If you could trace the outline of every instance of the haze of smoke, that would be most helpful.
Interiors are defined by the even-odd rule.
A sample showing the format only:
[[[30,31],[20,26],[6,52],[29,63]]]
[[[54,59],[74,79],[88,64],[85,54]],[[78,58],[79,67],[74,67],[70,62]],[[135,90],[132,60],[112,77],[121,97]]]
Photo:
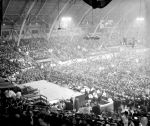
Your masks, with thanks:
[[[150,46],[150,0],[145,0],[145,8],[146,12],[145,10],[146,22],[146,44],[149,48]]]

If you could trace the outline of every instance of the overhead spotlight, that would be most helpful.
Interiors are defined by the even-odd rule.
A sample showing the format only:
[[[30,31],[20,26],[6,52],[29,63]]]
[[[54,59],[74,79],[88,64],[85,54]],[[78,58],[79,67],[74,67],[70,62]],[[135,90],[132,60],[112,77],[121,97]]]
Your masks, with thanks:
[[[69,22],[73,19],[70,17],[62,17],[62,19],[61,20],[65,22]]]
[[[60,22],[61,26],[61,27],[66,29],[70,27],[71,26],[72,18],[70,17],[62,17]]]
[[[136,20],[139,21],[144,21],[145,20],[144,17],[137,17]]]

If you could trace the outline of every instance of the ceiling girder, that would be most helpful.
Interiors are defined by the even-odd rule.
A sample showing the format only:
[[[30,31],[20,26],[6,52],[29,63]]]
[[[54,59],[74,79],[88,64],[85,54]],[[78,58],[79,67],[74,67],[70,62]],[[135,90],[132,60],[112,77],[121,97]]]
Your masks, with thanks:
[[[22,18],[25,13],[25,10],[29,2],[29,0],[25,0],[25,2],[20,12],[18,18],[14,21],[15,25],[19,19],[20,21],[21,16]]]
[[[20,44],[20,43],[22,32],[24,28],[26,21],[31,11],[36,3],[37,0],[34,0],[30,6],[30,7],[27,12],[22,24],[21,27],[18,40],[17,45],[18,47]]]
[[[11,0],[8,0],[7,3],[6,7],[4,8],[3,9],[3,20],[6,14],[6,12],[11,2]]]

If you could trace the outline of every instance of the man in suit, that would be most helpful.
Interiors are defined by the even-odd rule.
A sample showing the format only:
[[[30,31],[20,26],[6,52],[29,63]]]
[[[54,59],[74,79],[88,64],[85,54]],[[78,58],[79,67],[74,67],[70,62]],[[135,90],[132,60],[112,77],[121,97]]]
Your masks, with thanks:
[[[92,112],[96,115],[100,115],[101,114],[100,105],[99,106],[98,102],[95,102],[94,106],[92,108]]]

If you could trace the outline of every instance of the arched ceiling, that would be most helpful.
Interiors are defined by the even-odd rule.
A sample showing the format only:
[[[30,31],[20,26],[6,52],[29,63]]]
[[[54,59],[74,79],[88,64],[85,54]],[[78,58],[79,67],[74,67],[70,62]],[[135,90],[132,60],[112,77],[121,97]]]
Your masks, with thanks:
[[[58,13],[64,5],[68,0],[37,0],[36,4],[35,5],[31,11],[30,14],[30,22],[35,22],[35,20],[39,22],[41,22],[51,24]],[[7,24],[5,25],[14,24],[14,23],[20,25],[23,20],[26,13],[29,8],[29,7],[32,2],[32,0],[3,0],[3,22]],[[82,7],[84,7],[79,9],[83,9],[89,7],[88,5],[81,0],[73,0],[68,4],[70,4],[67,9],[71,8],[71,6],[75,5],[76,7],[81,4]]]
[[[70,16],[72,17],[75,24],[78,25],[83,23],[87,23],[89,27],[93,19],[93,27],[92,32],[96,32],[100,26],[101,20],[113,20],[114,22],[112,26],[110,27],[114,27],[110,30],[110,32],[115,29],[115,27],[124,26],[122,25],[126,26],[124,28],[129,35],[133,32],[132,30],[134,21],[139,14],[140,0],[111,0],[113,1],[104,8],[100,9],[95,9],[92,11],[91,7],[82,0],[36,0],[36,3],[32,9],[28,17],[26,25],[30,23],[33,24],[37,23],[42,24],[47,24],[51,29],[52,23],[53,25],[55,20],[56,22],[58,14],[68,1],[69,1],[69,3],[62,12],[60,16],[60,17],[65,16]],[[3,0],[3,23],[5,23],[5,25],[21,25],[26,14],[29,8],[33,1],[34,0]],[[144,2],[146,1],[141,0],[142,13],[145,13],[145,9]],[[134,31],[135,35],[137,31]],[[93,13],[93,18],[92,16]]]
[[[68,0],[37,0],[37,1],[30,13],[29,19],[31,23],[37,21],[37,22],[41,22],[49,24],[53,23],[53,22],[55,18],[58,14],[58,10],[59,12]],[[28,9],[33,0],[3,0],[3,22],[9,25],[10,24],[14,24],[14,23],[19,25],[21,24]],[[70,2],[69,4],[62,14],[63,15],[70,15],[74,17],[76,23],[79,23],[80,20],[88,10],[91,7],[82,0],[70,0]],[[108,11],[116,5],[119,1],[123,2],[124,0],[111,0],[113,1],[109,5],[102,9],[94,9],[94,19],[99,18],[99,16],[107,14],[106,10],[107,11]],[[135,4],[136,6],[135,0],[126,0],[128,2],[124,3],[124,6],[128,3],[130,2],[130,4]],[[117,12],[121,11],[116,9],[124,9],[128,10],[128,8],[127,7],[122,8],[116,7],[115,11]],[[90,10],[89,13],[86,15],[90,16],[91,12]],[[139,0],[136,1],[139,2]]]

